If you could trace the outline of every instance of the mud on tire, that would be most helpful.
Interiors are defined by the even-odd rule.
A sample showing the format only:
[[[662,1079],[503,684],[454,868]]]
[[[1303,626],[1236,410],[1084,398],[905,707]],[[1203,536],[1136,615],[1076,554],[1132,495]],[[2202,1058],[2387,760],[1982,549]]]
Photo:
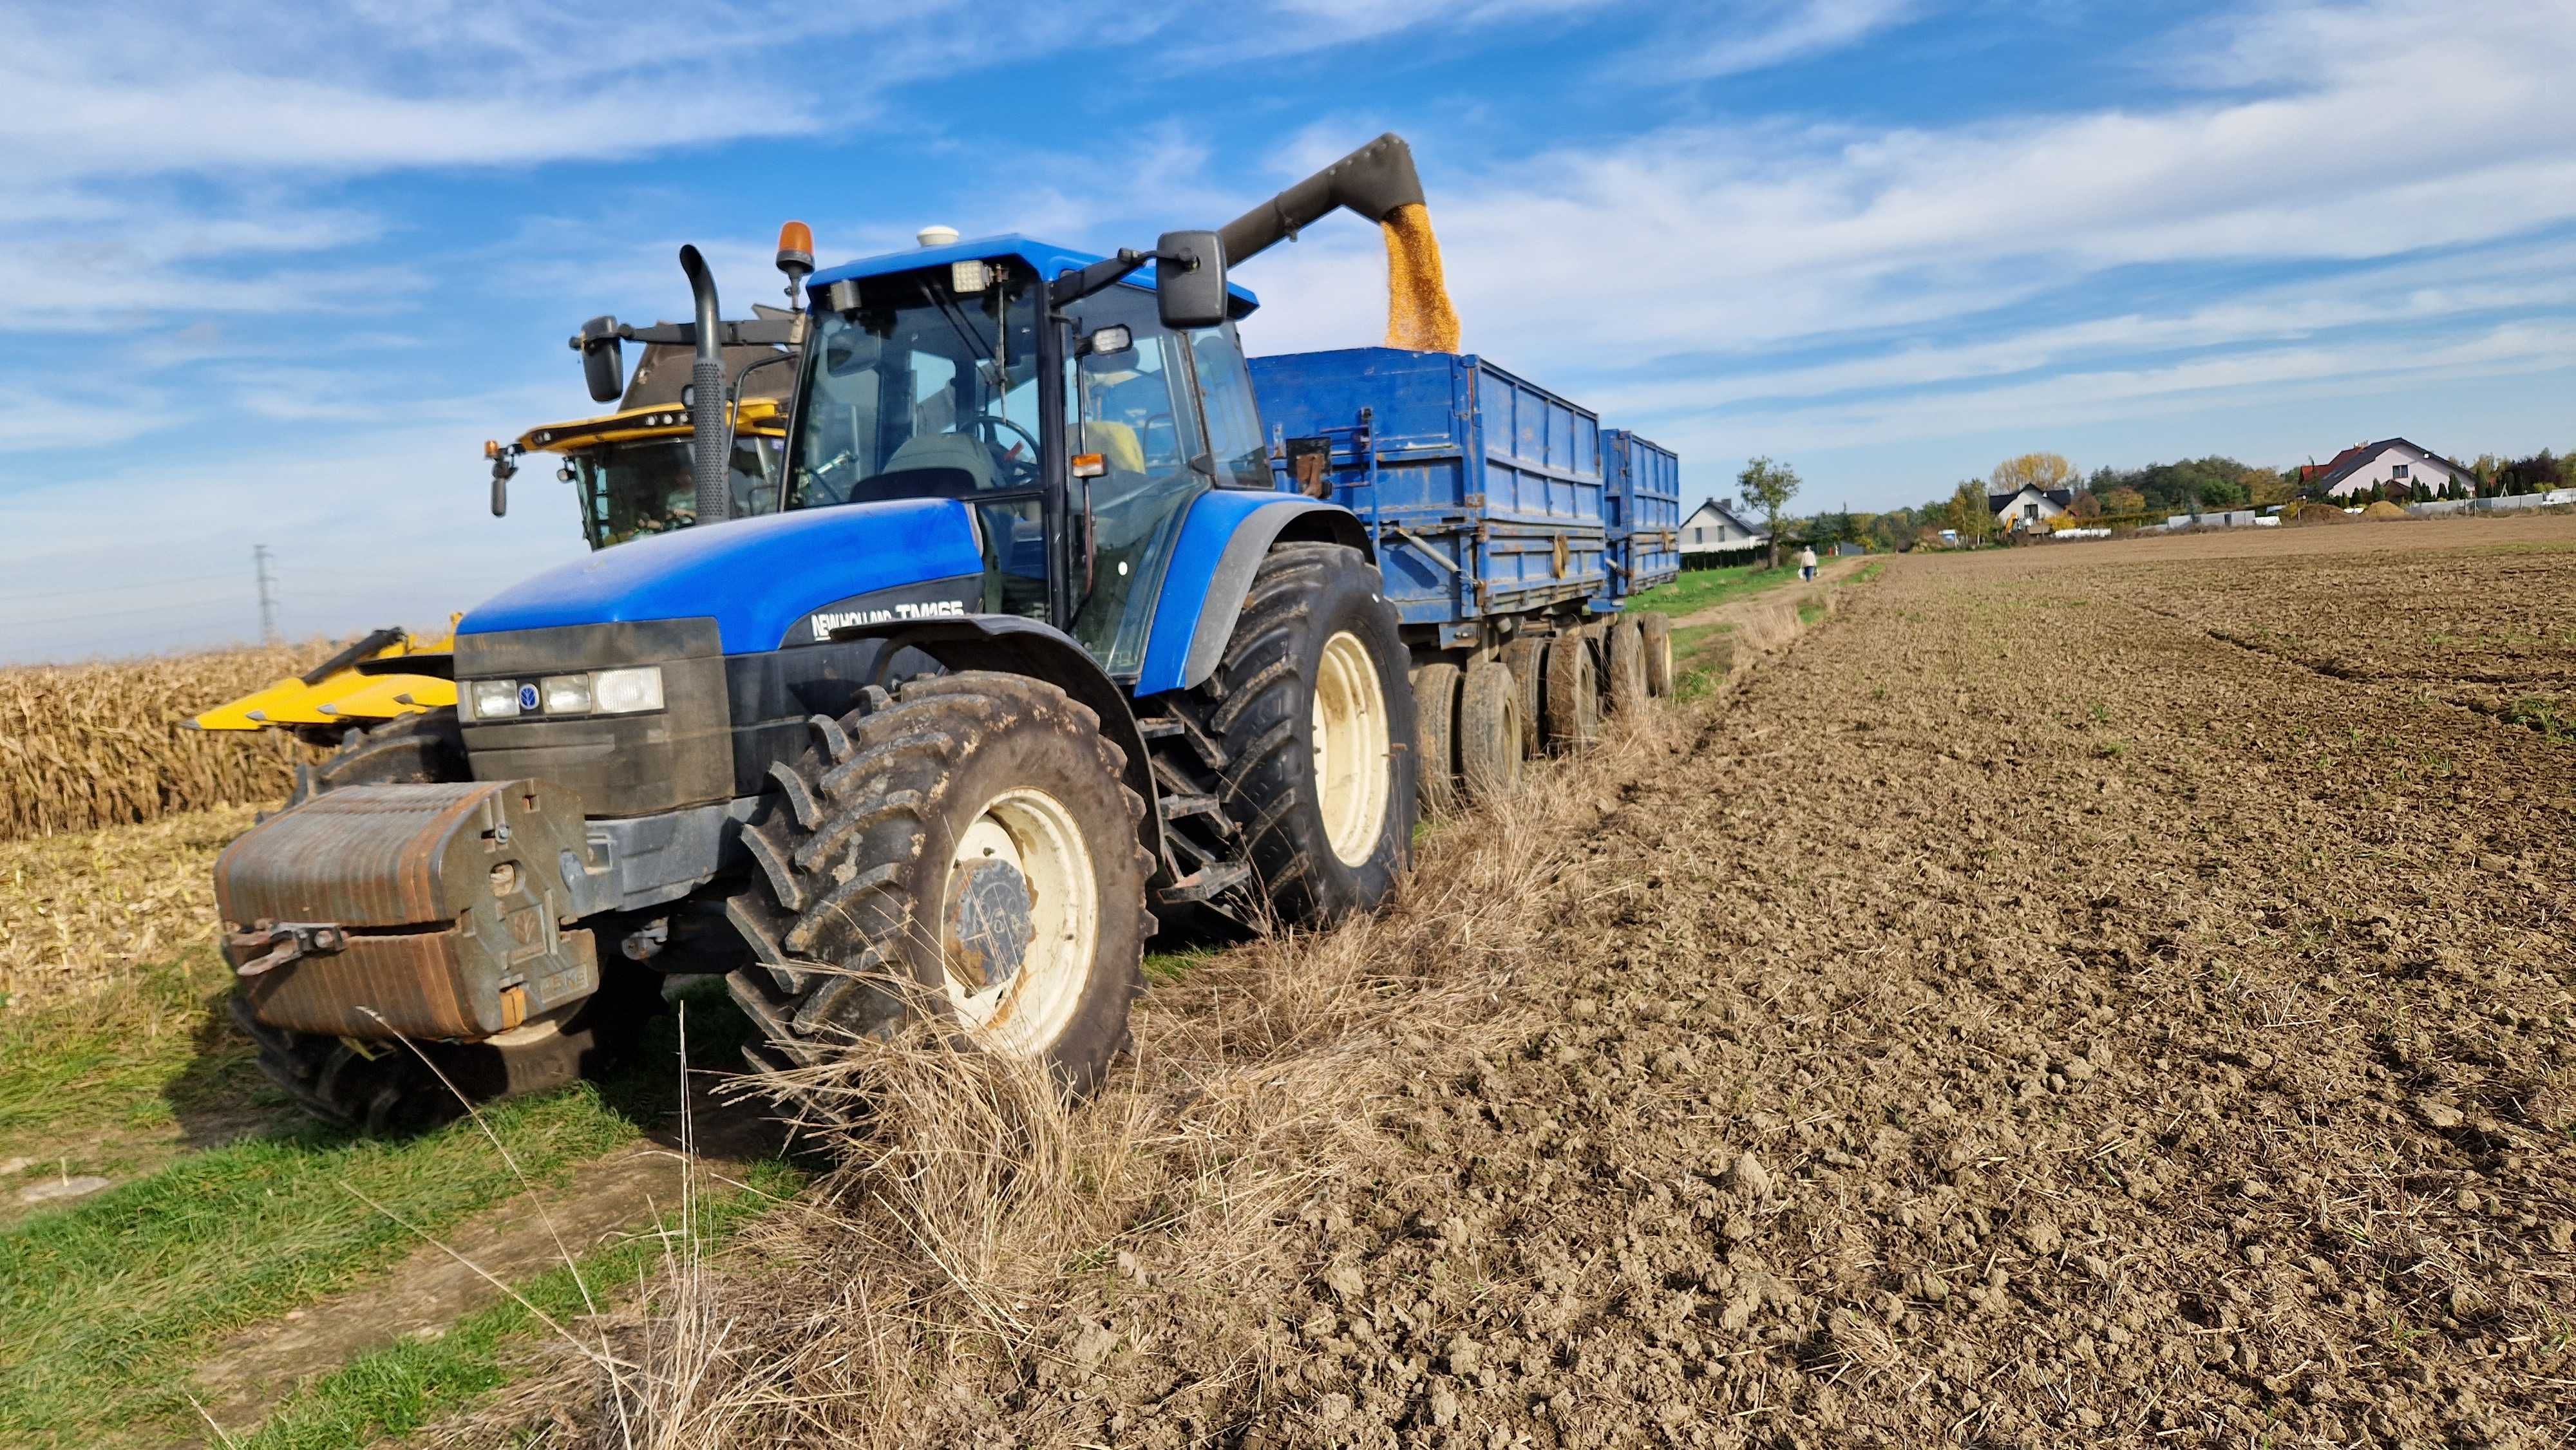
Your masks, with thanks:
[[[1041,1059],[1071,1091],[1090,1092],[1126,1044],[1129,1003],[1141,983],[1142,944],[1155,928],[1144,898],[1153,863],[1139,839],[1145,803],[1122,783],[1123,755],[1101,733],[1095,715],[1050,684],[1018,675],[963,671],[866,691],[861,707],[842,719],[814,717],[814,742],[795,763],[773,766],[774,790],[743,835],[757,868],[727,912],[758,960],[727,980],[766,1040],[746,1049],[757,1068],[789,1069],[823,1064],[857,1038],[889,1032],[916,1009],[939,1015],[969,1047]]]
[[[1348,702],[1381,718],[1362,723],[1392,746],[1415,740],[1416,722],[1397,616],[1381,595],[1381,575],[1357,549],[1340,545],[1294,542],[1276,547],[1259,567],[1220,663],[1208,681],[1196,689],[1156,697],[1156,707],[1182,715],[1219,762],[1204,784],[1241,835],[1258,887],[1281,924],[1319,923],[1374,909],[1388,897],[1408,862],[1417,814],[1417,763],[1411,749],[1389,749],[1366,778],[1345,772],[1336,789],[1318,791],[1316,726],[1318,689],[1338,694],[1337,681],[1361,686],[1375,699]],[[1383,798],[1374,826],[1353,817],[1338,834],[1326,821],[1327,807]]]

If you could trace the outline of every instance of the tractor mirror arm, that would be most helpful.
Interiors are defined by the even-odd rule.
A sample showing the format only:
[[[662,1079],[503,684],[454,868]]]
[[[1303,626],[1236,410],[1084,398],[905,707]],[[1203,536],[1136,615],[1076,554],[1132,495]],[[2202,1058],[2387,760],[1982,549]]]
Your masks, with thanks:
[[[745,320],[719,322],[717,333],[719,346],[786,346],[794,344],[791,318],[761,318]],[[659,322],[640,327],[611,320],[603,335],[623,341],[695,347],[698,329],[694,323]],[[574,351],[582,350],[586,335],[576,333],[567,344]]]
[[[1122,248],[1114,256],[1057,277],[1049,286],[1049,304],[1057,308],[1068,306],[1118,283],[1145,265],[1157,260],[1154,253]]]

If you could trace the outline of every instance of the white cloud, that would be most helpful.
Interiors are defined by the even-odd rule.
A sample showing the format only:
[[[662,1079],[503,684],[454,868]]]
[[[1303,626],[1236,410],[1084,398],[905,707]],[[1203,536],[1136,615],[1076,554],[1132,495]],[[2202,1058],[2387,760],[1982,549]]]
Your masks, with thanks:
[[[1700,35],[1680,37],[1634,60],[1673,78],[1710,79],[1764,69],[1842,49],[1912,18],[1919,8],[1915,0],[1757,0],[1753,4],[1719,9],[1699,20]]]

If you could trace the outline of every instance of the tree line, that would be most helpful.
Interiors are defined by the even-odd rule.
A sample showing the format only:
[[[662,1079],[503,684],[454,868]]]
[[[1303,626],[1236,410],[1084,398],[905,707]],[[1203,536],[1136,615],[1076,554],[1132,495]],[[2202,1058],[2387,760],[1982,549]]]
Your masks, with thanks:
[[[2040,452],[2005,459],[1985,479],[1962,479],[1948,496],[1879,513],[1828,511],[1800,520],[1774,519],[1774,538],[1783,532],[1822,548],[1855,541],[1875,551],[1893,551],[1937,540],[1941,530],[1953,531],[1962,545],[1986,542],[2001,530],[1986,504],[1989,496],[2016,492],[2026,484],[2043,492],[2071,489],[2068,512],[2079,520],[2136,523],[2181,514],[2264,507],[2325,496],[2321,482],[2302,484],[2299,470],[2284,472],[2217,455],[2123,469],[2103,466],[2084,476],[2062,455]],[[2484,454],[2464,466],[2476,479],[2478,496],[2529,494],[2566,486],[2576,464],[2545,449],[2520,459]],[[2384,497],[2403,503],[2469,495],[2463,490],[2419,484],[2363,491],[2343,502],[2365,502]],[[1752,462],[1765,472],[1777,466],[1761,458]]]

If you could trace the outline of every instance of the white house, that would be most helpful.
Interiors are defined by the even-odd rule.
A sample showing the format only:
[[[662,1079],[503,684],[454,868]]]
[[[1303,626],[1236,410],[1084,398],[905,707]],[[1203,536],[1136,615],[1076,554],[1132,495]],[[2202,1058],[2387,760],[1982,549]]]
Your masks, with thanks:
[[[1768,532],[1758,521],[1749,522],[1743,517],[1735,498],[1706,500],[1682,522],[1679,550],[1685,554],[1742,550],[1767,544]]]
[[[2377,488],[2387,491],[2456,485],[2464,491],[2474,490],[2475,478],[2469,471],[2400,437],[2345,448],[2325,465],[2307,465],[2300,470],[2302,484],[2321,487],[2326,497],[2345,498]]]
[[[2036,531],[2045,527],[2048,522],[2066,514],[2073,501],[2073,490],[2069,488],[2042,490],[2029,484],[2012,493],[1987,495],[1988,505],[1999,527],[2009,530]]]

